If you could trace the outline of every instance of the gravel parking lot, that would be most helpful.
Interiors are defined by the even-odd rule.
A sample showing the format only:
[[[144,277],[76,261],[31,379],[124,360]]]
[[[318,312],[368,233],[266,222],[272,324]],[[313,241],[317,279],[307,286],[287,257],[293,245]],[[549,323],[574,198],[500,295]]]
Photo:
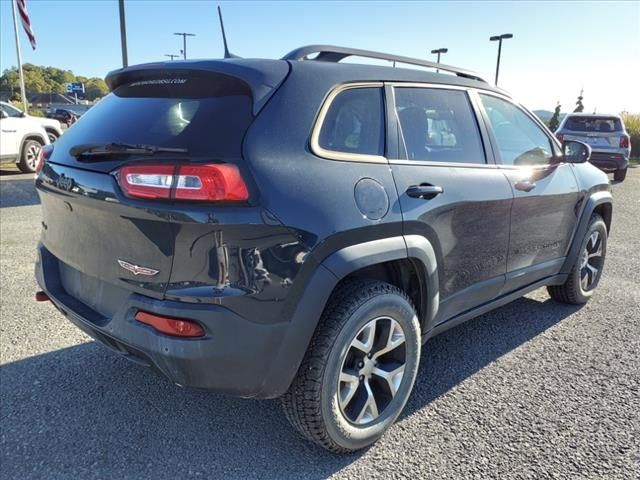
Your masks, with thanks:
[[[334,456],[299,439],[287,423],[277,401],[251,401],[183,389],[95,344],[48,305],[33,301],[36,286],[32,273],[41,215],[31,176],[4,171],[0,177],[0,314],[0,476],[7,479],[154,478],[348,478],[614,478],[640,478],[640,169],[630,169],[626,182],[613,186],[615,200],[613,225],[604,277],[595,298],[583,308],[555,304],[544,289],[449,331],[426,344],[416,387],[402,418],[381,441],[366,451],[346,456]]]

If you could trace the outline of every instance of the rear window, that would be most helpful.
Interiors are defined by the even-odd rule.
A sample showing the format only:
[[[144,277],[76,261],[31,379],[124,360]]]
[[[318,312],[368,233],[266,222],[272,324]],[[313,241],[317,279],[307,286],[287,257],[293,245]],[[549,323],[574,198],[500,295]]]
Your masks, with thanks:
[[[567,130],[582,132],[618,132],[623,130],[621,120],[615,117],[596,117],[572,116],[567,119],[565,126]]]
[[[252,97],[248,86],[234,77],[220,74],[196,74],[190,73],[180,76],[148,78],[134,81],[117,88],[81,117],[56,143],[56,149],[61,147],[68,151],[73,145],[93,143],[103,144],[108,143],[147,144],[165,147],[186,148],[191,156],[202,156],[213,159],[240,158],[243,137],[252,120]]]

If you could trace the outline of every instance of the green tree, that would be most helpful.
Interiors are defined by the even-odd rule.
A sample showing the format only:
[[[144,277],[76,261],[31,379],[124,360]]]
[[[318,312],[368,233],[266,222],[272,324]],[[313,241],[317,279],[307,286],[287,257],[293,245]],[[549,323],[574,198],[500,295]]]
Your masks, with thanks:
[[[576,106],[574,110],[574,112],[581,112],[584,110],[584,106],[582,102],[583,98],[583,91],[582,88],[576,102]]]
[[[560,114],[561,106],[559,102],[560,101],[558,101],[554,111],[553,115],[549,121],[549,128],[551,131],[555,131],[559,126],[560,120]]]
[[[103,80],[97,77],[89,78],[82,76],[76,76],[71,70],[65,70],[50,66],[38,66],[28,63],[23,65],[23,69],[25,78],[25,88],[28,94],[37,93],[66,93],[66,84],[76,82],[85,84],[85,94],[87,99],[91,101],[101,98],[108,93],[108,88]],[[19,76],[16,67],[4,71],[0,77],[0,89],[4,92],[9,92],[12,100],[20,100],[20,95]]]
[[[85,95],[88,100],[92,101],[100,98],[106,95],[109,91],[109,90],[104,80],[96,77],[89,79],[85,82]]]
[[[10,92],[10,97],[12,101],[18,100],[20,96],[19,75],[16,67],[11,69],[6,69],[0,77],[0,91],[6,92]]]

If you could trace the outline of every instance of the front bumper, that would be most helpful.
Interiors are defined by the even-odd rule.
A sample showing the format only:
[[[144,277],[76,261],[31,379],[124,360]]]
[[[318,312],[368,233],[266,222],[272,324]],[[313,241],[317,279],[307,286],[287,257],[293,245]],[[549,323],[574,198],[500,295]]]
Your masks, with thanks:
[[[281,393],[282,386],[276,388],[267,381],[273,360],[280,349],[289,324],[285,322],[274,324],[262,324],[250,321],[219,305],[202,305],[153,299],[131,292],[123,303],[113,307],[115,312],[111,318],[107,318],[67,293],[61,283],[58,260],[44,246],[40,245],[35,270],[38,283],[61,313],[91,337],[127,358],[140,364],[154,368],[172,381],[182,386],[217,391],[243,397],[271,397]],[[197,321],[205,328],[205,337],[189,339],[173,337],[158,332],[154,328],[136,321],[134,317],[138,309],[167,316],[189,318]]]

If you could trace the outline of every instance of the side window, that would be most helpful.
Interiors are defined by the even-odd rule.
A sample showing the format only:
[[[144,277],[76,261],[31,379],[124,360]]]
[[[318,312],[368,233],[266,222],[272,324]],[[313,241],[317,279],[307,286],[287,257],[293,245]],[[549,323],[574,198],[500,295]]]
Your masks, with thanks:
[[[430,161],[436,162],[485,163],[485,157],[478,126],[466,92],[457,90],[404,87],[395,87],[396,112],[399,126],[400,157],[404,159]]]
[[[325,117],[319,134],[318,143],[321,148],[331,151],[352,154],[375,155],[380,156],[384,155],[384,105],[382,89],[375,87],[354,88],[344,90],[339,93],[332,102]]]
[[[518,107],[500,98],[488,95],[480,94],[481,100],[486,111],[496,140],[502,163],[506,165],[542,165],[550,163],[553,153],[550,140],[540,127]]]

